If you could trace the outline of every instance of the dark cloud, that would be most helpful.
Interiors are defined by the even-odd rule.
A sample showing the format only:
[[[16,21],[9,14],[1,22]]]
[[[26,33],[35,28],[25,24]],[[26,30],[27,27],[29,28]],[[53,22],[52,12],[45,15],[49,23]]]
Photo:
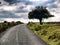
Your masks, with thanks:
[[[28,17],[28,15],[26,14],[21,14],[20,17],[21,18],[27,19]]]
[[[26,4],[26,5],[31,4],[32,4],[32,2],[25,0],[3,0],[9,3],[10,4],[18,3],[22,2]]]
[[[60,3],[60,0],[48,0],[44,2],[44,0],[42,0],[42,2],[33,2],[28,0],[4,0],[3,4],[5,2],[5,4],[7,3],[8,4],[9,3],[10,5],[3,5],[9,7],[9,6],[12,6],[12,5],[17,6],[17,9],[13,11],[13,10],[8,10],[8,11],[6,11],[7,10],[7,8],[5,10],[2,10],[0,11],[0,18],[23,18],[23,19],[28,19],[28,15],[24,13],[28,13],[29,12],[29,10],[32,10],[33,8],[30,8],[30,5],[31,5],[31,7],[34,5],[34,6],[47,6],[51,10],[51,9],[56,8],[50,12],[56,12],[56,13],[59,13],[59,11],[56,12],[56,10],[55,9],[58,8],[58,5],[57,4],[54,4],[54,2],[58,1],[58,4]],[[20,13],[22,13],[21,15]],[[15,4],[17,4],[15,5]],[[28,6],[26,7],[26,6]],[[27,8],[27,7],[29,7]],[[5,20],[3,19],[3,20]],[[23,6],[22,5],[23,5]],[[2,20],[1,20],[2,21]],[[50,20],[49,21],[50,21]]]
[[[50,0],[40,3],[42,2],[34,2],[27,0],[3,0],[9,3],[10,4],[22,3],[26,5],[31,5],[42,6],[46,6],[48,5],[46,4],[51,4],[55,7],[52,8],[56,7],[56,6],[51,3],[53,3],[57,1],[55,0]],[[51,6],[52,7],[51,5],[49,7]],[[22,6],[22,8],[23,8],[23,7]]]
[[[18,6],[20,6],[16,11],[12,11],[12,12],[11,11],[2,11],[0,12],[0,18],[21,18],[21,17],[24,17],[24,14],[19,17],[19,16],[15,15],[15,13],[26,13],[30,11],[28,9],[25,9],[26,7],[24,7],[30,5],[30,4],[33,5],[33,3],[35,3],[35,2],[32,2],[28,0],[4,0],[5,2],[8,2],[9,4],[15,4],[15,3],[23,3],[25,6],[21,6],[21,4],[18,4]],[[43,5],[43,6],[47,6],[47,4],[50,4],[48,7],[48,8],[57,8],[57,5],[53,4],[56,0],[49,0],[45,2],[40,4],[40,2],[38,2],[39,3],[39,6]],[[32,9],[32,8],[31,8]],[[13,13],[14,12],[14,13]]]
[[[29,11],[27,10],[21,9],[14,12],[18,13],[25,13]]]
[[[46,2],[47,3],[53,3],[57,0],[48,0],[50,1]]]
[[[56,2],[56,0],[49,0],[41,4],[44,6],[47,6],[49,4],[54,4],[52,3]]]
[[[1,5],[1,1],[0,3]]]
[[[3,0],[9,3],[10,4],[17,3],[17,0]]]
[[[20,17],[16,15],[12,12],[8,11],[0,11],[0,18],[20,18]]]
[[[57,5],[52,3],[52,4],[49,5],[48,8],[58,8],[58,6]]]
[[[19,13],[24,13],[28,12],[28,10],[23,8],[26,8],[22,6],[20,7],[14,12]]]
[[[57,4],[54,3],[58,0],[49,0],[41,4],[41,6],[47,6],[49,8],[57,8],[58,7]]]

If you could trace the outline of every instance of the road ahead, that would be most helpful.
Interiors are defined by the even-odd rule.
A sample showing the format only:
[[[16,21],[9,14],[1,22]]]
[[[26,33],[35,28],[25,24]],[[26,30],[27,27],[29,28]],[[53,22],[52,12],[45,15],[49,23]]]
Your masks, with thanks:
[[[0,40],[0,45],[47,45],[45,42],[40,39],[30,30],[26,27],[26,24],[20,24],[22,25],[18,25],[13,27],[9,29],[8,30],[2,37]]]

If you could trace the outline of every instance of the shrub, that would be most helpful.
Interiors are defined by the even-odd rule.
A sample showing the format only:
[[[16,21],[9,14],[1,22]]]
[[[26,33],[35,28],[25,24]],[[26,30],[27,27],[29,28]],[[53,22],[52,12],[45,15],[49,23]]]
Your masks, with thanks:
[[[56,39],[60,40],[60,34],[56,32],[57,33],[52,34],[54,35],[49,36],[49,38],[47,38],[52,40],[58,38]]]
[[[13,21],[11,22],[4,21],[3,23],[0,23],[0,33],[1,33],[5,31],[6,31],[7,28],[17,25],[17,23]],[[19,23],[19,22],[18,21],[18,23]]]
[[[41,30],[41,26],[37,26],[35,29],[35,31],[37,31]]]
[[[41,35],[47,35],[47,31],[45,30],[44,29],[41,33]]]
[[[51,39],[52,40],[56,38],[55,34],[54,34],[50,36],[49,35],[48,40]]]
[[[7,21],[4,21],[4,23],[7,23]]]
[[[24,24],[22,22],[18,21],[17,20],[16,24]]]
[[[59,43],[56,45],[60,45],[60,41]]]

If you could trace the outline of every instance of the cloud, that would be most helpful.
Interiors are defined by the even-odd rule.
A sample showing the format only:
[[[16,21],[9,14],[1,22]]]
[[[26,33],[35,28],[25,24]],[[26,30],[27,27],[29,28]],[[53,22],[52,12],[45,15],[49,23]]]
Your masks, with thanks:
[[[9,3],[10,4],[17,3],[19,1],[17,0],[4,0],[4,1]]]
[[[12,4],[23,3],[26,5],[37,5],[35,6],[39,5],[42,6],[40,5],[45,5],[45,7],[48,3],[52,3],[56,1],[54,0],[5,0],[3,1],[10,3],[8,4]]]
[[[23,22],[28,22],[29,21],[28,16],[28,12],[29,12],[35,8],[35,6],[47,6],[47,7],[51,14],[55,15],[55,17],[43,20],[44,21],[60,21],[59,18],[60,20],[60,0],[0,0],[1,4],[0,5],[0,18],[5,18],[0,21],[5,21],[3,20],[12,21],[14,20],[15,21],[19,20],[22,21],[23,19]],[[37,20],[32,20],[35,21]]]
[[[31,5],[26,5],[22,3],[18,3],[17,5],[4,5],[0,7],[0,18],[19,18],[28,19],[28,12],[35,8],[35,6]]]
[[[0,11],[0,18],[20,18],[20,17],[16,15],[12,12],[8,11]]]
[[[49,5],[48,8],[49,12],[55,16],[56,17],[50,18],[44,21],[53,21],[57,22],[60,21],[60,0],[55,0],[54,3],[50,4],[47,5]]]
[[[11,11],[16,10],[17,6],[10,6],[2,5],[4,6],[0,6],[0,10],[2,10]]]
[[[10,5],[16,3],[20,3],[21,2],[26,4],[27,5],[31,4],[33,3],[28,0],[4,0],[4,1],[9,3]]]

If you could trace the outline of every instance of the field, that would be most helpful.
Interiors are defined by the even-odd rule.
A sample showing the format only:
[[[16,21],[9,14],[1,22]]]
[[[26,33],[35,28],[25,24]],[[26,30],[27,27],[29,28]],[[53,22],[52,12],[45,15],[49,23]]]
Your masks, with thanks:
[[[4,32],[5,30],[6,32],[6,29],[19,24],[23,24],[23,23],[19,21],[15,22],[14,21],[10,22],[5,21],[1,23],[0,24],[0,33]]]
[[[30,22],[26,25],[28,25],[28,29],[29,28],[40,38],[50,45],[60,45],[60,22],[54,22],[48,23],[50,22],[46,23],[42,24],[44,25],[40,25],[37,21],[37,23]]]

